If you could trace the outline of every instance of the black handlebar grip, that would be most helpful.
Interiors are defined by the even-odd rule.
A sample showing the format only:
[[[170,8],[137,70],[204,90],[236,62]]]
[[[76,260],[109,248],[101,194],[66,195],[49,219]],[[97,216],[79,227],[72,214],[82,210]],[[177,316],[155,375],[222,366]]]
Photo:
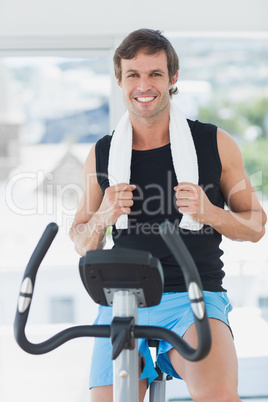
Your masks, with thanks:
[[[197,350],[190,351],[189,348],[185,348],[185,344],[180,344],[180,353],[189,360],[198,359],[207,355],[211,347],[211,334],[208,320],[206,312],[205,303],[202,290],[202,283],[195,263],[191,255],[179,234],[175,232],[176,230],[175,226],[166,220],[160,226],[160,232],[161,236],[172,253],[181,268],[184,278],[193,313],[194,315],[199,342]]]
[[[160,234],[161,236],[177,261],[181,268],[183,273],[187,288],[187,289],[192,281],[195,281],[202,290],[202,285],[199,274],[197,270],[196,265],[191,255],[179,234],[176,231],[176,227],[169,222],[165,220],[160,226]]]
[[[25,327],[27,320],[32,299],[34,288],[36,276],[39,267],[58,231],[58,225],[55,223],[50,223],[46,228],[37,245],[27,265],[22,282],[20,289],[20,293],[18,301],[17,310],[14,325],[14,334],[17,341],[20,346],[25,350]]]
[[[160,234],[175,258],[181,268],[184,278],[186,284],[186,288],[190,299],[193,312],[197,319],[203,319],[205,312],[205,305],[203,297],[201,280],[194,261],[186,246],[178,233],[175,232],[176,229],[174,225],[167,221],[166,221],[160,225]]]
[[[45,341],[37,344],[30,343],[25,334],[25,328],[27,321],[33,294],[36,276],[39,267],[58,231],[58,227],[56,223],[50,223],[46,228],[37,245],[27,265],[21,286],[14,326],[14,332],[15,338],[19,346],[26,352],[37,355],[47,353],[51,351],[72,339],[80,337],[110,337],[110,325],[93,325],[72,327],[64,330]]]

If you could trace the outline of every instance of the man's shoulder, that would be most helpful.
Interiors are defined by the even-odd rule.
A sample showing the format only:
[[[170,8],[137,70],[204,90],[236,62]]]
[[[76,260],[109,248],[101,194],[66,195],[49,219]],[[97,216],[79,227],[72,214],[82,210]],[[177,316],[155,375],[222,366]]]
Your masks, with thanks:
[[[105,135],[97,141],[96,146],[96,157],[103,155],[101,156],[108,155],[109,153],[112,136],[113,135]]]
[[[206,123],[198,121],[200,120],[195,120],[187,119],[188,124],[192,133],[194,134],[195,133],[197,134],[203,132],[212,132],[212,131],[216,132],[217,130],[217,126],[211,123]]]
[[[112,135],[106,135],[102,137],[97,141],[96,146],[107,147],[105,146],[110,146],[111,141],[112,137]]]
[[[108,161],[110,146],[112,136],[110,135],[105,135],[97,141],[95,148],[96,164],[96,165],[99,170],[99,172],[101,168],[102,170],[103,162],[105,166],[108,164]]]

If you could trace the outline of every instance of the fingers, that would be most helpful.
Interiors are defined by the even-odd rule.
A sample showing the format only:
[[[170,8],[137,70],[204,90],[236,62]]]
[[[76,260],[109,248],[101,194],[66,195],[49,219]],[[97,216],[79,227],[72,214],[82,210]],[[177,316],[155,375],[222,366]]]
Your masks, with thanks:
[[[130,214],[131,208],[134,204],[133,199],[133,192],[136,188],[134,184],[121,183],[116,185],[109,187],[105,190],[105,193],[102,204],[99,210],[99,215],[101,213],[105,220],[110,225],[114,224],[120,215],[125,214]]]
[[[114,185],[108,188],[114,191],[120,192],[121,191],[128,191],[132,192],[135,188],[136,190],[136,185],[132,184],[124,183],[121,183]]]
[[[196,185],[189,183],[181,183],[174,187],[176,194],[177,201],[178,200],[194,200],[198,199],[200,187]]]
[[[214,206],[208,198],[205,192],[201,186],[190,183],[183,182],[174,187],[176,199],[176,204],[180,213],[185,214],[189,214],[197,221],[204,224],[209,224],[213,215],[214,211]]]
[[[183,182],[175,186],[174,189],[176,193],[176,204],[179,208],[179,212],[183,213],[187,213],[190,214],[196,212],[196,208],[198,207],[199,201],[199,197],[200,187],[197,185],[191,183]]]
[[[133,200],[133,191],[135,190],[136,186],[134,185],[130,185],[125,183],[121,183],[121,184],[114,186],[115,198],[117,200],[118,206],[124,214],[130,214],[131,211],[130,207],[132,207],[134,203]]]
[[[175,192],[182,196],[187,196],[197,194],[199,188],[200,188],[199,186],[192,183],[185,182],[181,182],[176,186],[174,188]]]
[[[115,201],[121,207],[129,207],[133,205],[133,199],[132,201],[133,196],[133,192],[137,186],[124,183],[121,183],[114,186],[112,186],[106,189],[105,194],[107,196],[110,201]]]

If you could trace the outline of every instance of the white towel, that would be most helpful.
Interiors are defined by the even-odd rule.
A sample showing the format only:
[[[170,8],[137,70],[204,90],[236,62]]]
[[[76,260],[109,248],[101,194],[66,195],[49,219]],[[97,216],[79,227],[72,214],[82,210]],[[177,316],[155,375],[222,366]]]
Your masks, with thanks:
[[[178,183],[183,182],[189,182],[197,185],[199,178],[198,173],[198,165],[196,152],[189,126],[186,119],[178,106],[171,101],[170,104],[170,120],[169,127],[171,151],[176,178]],[[108,176],[110,186],[124,182],[129,184],[131,172],[130,170],[132,151],[132,126],[129,117],[129,113],[126,112],[117,125],[111,141],[108,165]],[[195,221],[190,215],[184,214],[180,223],[180,227],[189,230],[200,230],[203,225]],[[116,222],[116,229],[128,229],[128,215],[121,215]]]

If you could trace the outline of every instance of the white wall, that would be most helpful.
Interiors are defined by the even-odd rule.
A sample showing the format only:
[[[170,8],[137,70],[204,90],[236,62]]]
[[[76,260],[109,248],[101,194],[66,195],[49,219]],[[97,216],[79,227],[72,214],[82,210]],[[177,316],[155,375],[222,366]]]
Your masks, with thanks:
[[[126,33],[141,27],[157,28],[166,31],[236,31],[268,31],[267,19],[268,11],[268,0],[256,0],[248,2],[244,0],[227,0],[223,1],[211,0],[137,0],[133,1],[125,0],[43,0],[0,0],[0,37],[29,35],[34,36],[76,35],[89,36],[111,36]]]

